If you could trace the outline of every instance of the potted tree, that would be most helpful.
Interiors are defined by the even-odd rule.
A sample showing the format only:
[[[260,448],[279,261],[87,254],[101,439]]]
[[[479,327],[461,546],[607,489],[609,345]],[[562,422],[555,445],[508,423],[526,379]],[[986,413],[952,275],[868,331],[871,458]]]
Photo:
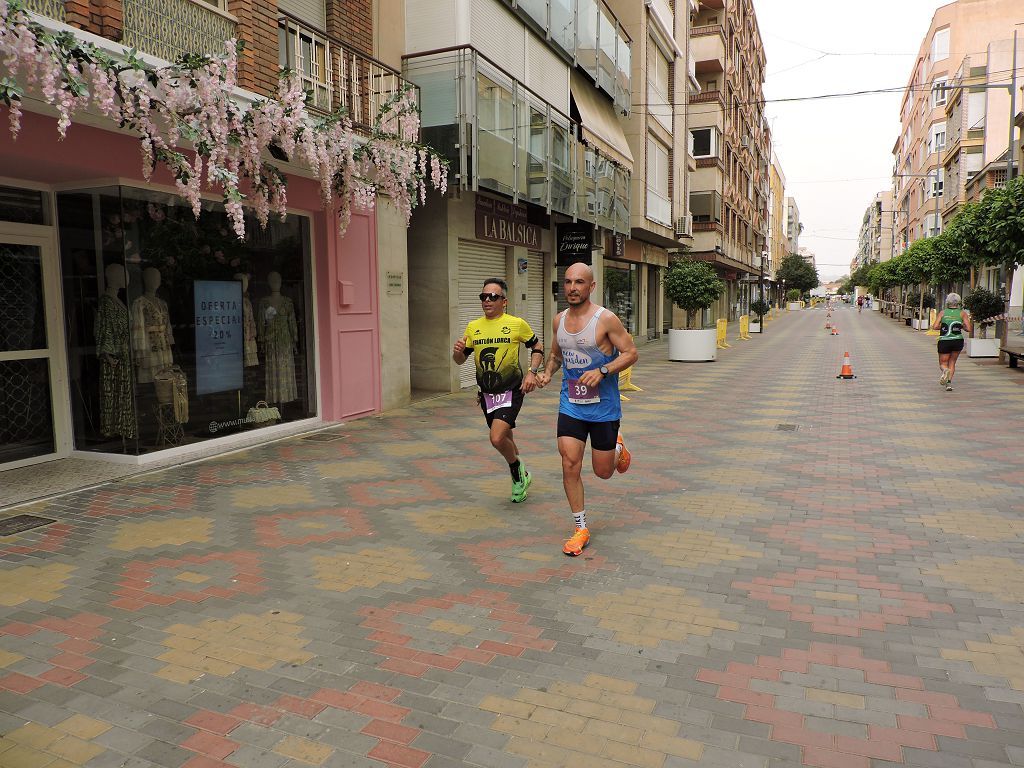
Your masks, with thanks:
[[[995,357],[999,355],[1000,340],[996,338],[987,338],[987,330],[996,322],[986,320],[1003,312],[1004,308],[1002,299],[995,293],[984,288],[978,287],[971,290],[964,298],[962,302],[964,308],[970,313],[976,328],[981,333],[980,337],[965,338],[965,350],[969,357]]]
[[[750,331],[754,333],[760,333],[762,328],[763,318],[771,309],[771,305],[761,297],[750,303],[750,311],[758,316],[757,322],[750,321]]]
[[[669,329],[669,359],[673,361],[714,361],[717,356],[716,328],[695,328],[699,315],[720,298],[725,288],[724,282],[718,278],[713,267],[708,263],[687,258],[678,258],[672,262],[665,275],[665,294],[674,304],[687,313],[686,329]]]
[[[787,310],[800,310],[802,307],[800,300],[802,294],[799,288],[794,288],[786,291],[787,306]]]

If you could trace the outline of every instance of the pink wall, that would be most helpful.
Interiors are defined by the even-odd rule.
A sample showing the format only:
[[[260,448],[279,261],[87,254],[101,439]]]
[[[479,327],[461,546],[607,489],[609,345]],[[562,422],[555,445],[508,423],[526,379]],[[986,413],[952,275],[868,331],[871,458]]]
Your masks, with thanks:
[[[377,294],[376,218],[374,212],[355,214],[344,237],[339,236],[336,214],[322,211],[318,181],[289,175],[288,205],[313,212],[312,224],[318,323],[319,367],[321,378],[320,412],[325,420],[339,420],[381,410],[379,315]],[[73,123],[64,141],[59,141],[54,118],[25,111],[18,140],[13,140],[7,129],[7,109],[0,105],[0,176],[47,184],[81,183],[87,185],[116,177],[144,182],[138,138]],[[172,187],[174,178],[159,165],[152,177],[152,183]]]

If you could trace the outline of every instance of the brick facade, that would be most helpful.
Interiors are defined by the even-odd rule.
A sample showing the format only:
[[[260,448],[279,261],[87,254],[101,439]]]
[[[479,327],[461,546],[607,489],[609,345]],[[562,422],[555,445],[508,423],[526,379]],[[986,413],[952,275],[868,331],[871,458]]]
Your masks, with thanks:
[[[228,11],[237,18],[236,35],[245,45],[239,60],[239,86],[266,96],[275,97],[277,93],[279,63],[278,56],[278,20],[276,0],[228,0]]]
[[[65,0],[65,6],[66,22],[71,25],[114,41],[120,41],[123,35],[124,17],[123,6],[121,0]]]
[[[360,52],[370,56],[374,56],[373,23],[373,0],[327,0],[327,33]]]

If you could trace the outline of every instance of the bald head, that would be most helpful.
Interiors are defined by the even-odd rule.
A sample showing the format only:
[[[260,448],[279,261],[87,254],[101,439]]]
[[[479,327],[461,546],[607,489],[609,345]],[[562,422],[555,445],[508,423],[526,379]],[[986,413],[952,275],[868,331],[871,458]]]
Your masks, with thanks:
[[[568,267],[566,273],[566,278],[581,278],[588,282],[594,282],[594,273],[592,267],[582,262],[576,262]]]
[[[589,297],[596,286],[593,269],[585,263],[577,262],[568,267],[565,274],[564,283],[565,298],[570,307],[577,307],[586,308],[589,304]]]

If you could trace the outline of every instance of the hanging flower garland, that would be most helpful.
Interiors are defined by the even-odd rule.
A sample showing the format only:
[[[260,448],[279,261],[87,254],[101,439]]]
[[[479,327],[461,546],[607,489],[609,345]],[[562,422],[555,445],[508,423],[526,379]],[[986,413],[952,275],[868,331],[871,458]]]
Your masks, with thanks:
[[[339,226],[344,232],[353,207],[372,208],[378,194],[387,195],[408,223],[413,207],[425,201],[428,184],[444,193],[447,186],[447,163],[419,142],[420,116],[411,87],[383,102],[369,136],[358,142],[351,120],[341,112],[322,118],[306,109],[306,95],[298,78],[282,72],[277,100],[257,100],[246,108],[233,101],[240,45],[230,39],[221,55],[189,55],[166,67],[154,67],[138,59],[133,50],[122,61],[69,32],[53,33],[34,21],[19,0],[0,0],[0,98],[8,107],[10,132],[16,140],[21,124],[21,101],[27,86],[58,111],[58,132],[63,140],[75,112],[89,107],[140,135],[144,177],[148,180],[158,161],[171,171],[179,193],[199,217],[202,188],[219,188],[236,236],[245,237],[243,200],[252,206],[262,227],[272,212],[284,217],[287,206],[285,175],[262,157],[266,150],[308,166],[319,179],[323,205],[329,207],[335,194],[340,200]],[[248,197],[240,189],[248,181]],[[192,150],[179,148],[186,142]]]

